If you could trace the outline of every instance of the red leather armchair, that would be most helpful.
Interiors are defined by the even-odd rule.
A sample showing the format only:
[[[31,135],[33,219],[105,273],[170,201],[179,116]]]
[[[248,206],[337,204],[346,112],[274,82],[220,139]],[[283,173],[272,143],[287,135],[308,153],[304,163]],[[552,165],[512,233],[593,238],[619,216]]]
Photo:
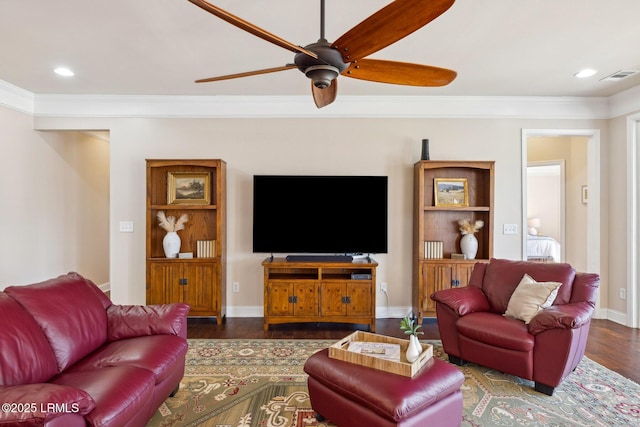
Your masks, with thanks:
[[[488,263],[476,263],[467,287],[447,289],[436,292],[430,297],[436,302],[437,320],[443,346],[451,362],[459,365],[470,362],[533,381],[537,391],[551,395],[564,378],[574,370],[584,355],[591,319],[594,312],[599,284],[599,276],[595,274],[577,273],[569,264],[539,263],[493,259]],[[527,324],[521,320],[504,316],[512,295],[526,273],[537,282],[558,282],[562,283],[551,306],[539,312]]]
[[[150,306],[130,306],[114,305],[96,285],[76,273],[69,274],[34,285],[8,287],[0,295],[0,401],[3,405],[0,414],[0,425],[62,427],[88,426],[143,427],[164,400],[178,387],[184,373],[186,350],[186,315],[189,308],[185,303]]]

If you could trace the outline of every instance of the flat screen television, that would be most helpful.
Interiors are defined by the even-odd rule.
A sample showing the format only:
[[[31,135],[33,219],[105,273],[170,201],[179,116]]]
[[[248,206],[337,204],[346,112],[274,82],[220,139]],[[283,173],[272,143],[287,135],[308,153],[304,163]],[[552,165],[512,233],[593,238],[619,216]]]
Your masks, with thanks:
[[[367,254],[387,252],[387,224],[388,178],[384,176],[331,176],[255,175],[253,199],[253,253],[315,254]]]

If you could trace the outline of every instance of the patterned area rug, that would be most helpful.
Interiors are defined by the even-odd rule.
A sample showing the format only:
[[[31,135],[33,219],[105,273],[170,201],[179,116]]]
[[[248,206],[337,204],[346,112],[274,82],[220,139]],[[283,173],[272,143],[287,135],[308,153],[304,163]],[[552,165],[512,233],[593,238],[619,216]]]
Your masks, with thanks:
[[[167,399],[147,426],[274,427],[336,427],[328,421],[318,422],[310,405],[303,366],[308,356],[336,342],[324,340],[190,340],[185,376],[175,397]],[[559,386],[551,397],[535,392],[531,382],[472,364],[460,368],[466,377],[463,387],[464,407],[462,426],[626,426],[640,426],[640,386],[588,359],[584,358],[576,370]],[[434,345],[434,356],[446,360],[439,341],[426,341]]]

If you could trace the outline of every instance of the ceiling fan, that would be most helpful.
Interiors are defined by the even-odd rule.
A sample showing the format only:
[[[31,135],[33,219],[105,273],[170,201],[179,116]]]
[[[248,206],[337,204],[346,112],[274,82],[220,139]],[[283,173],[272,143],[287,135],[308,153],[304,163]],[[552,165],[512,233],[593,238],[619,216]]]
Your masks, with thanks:
[[[378,11],[348,31],[334,42],[330,44],[325,38],[324,32],[325,14],[325,0],[321,0],[321,35],[318,41],[302,47],[289,42],[219,8],[204,0],[188,0],[192,3],[235,26],[265,40],[295,53],[293,64],[287,64],[283,66],[196,80],[196,83],[211,82],[276,72],[297,68],[312,80],[312,94],[317,107],[321,108],[333,102],[337,94],[337,79],[339,75],[369,81],[414,86],[443,86],[449,84],[458,74],[453,70],[425,65],[393,61],[370,59],[366,57],[392,44],[419,29],[439,16],[451,7],[455,0],[396,0]]]

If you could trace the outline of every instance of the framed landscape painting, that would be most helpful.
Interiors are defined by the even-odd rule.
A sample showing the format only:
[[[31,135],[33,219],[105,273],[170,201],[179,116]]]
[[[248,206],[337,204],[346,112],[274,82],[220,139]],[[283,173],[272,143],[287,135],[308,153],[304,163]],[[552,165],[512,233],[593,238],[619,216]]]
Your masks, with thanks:
[[[186,172],[182,173],[174,172],[168,172],[168,196],[167,198],[168,204],[183,204],[206,205],[210,204],[210,180],[209,173],[194,173]]]
[[[468,182],[466,178],[434,178],[435,206],[448,207],[469,207],[468,194]]]

